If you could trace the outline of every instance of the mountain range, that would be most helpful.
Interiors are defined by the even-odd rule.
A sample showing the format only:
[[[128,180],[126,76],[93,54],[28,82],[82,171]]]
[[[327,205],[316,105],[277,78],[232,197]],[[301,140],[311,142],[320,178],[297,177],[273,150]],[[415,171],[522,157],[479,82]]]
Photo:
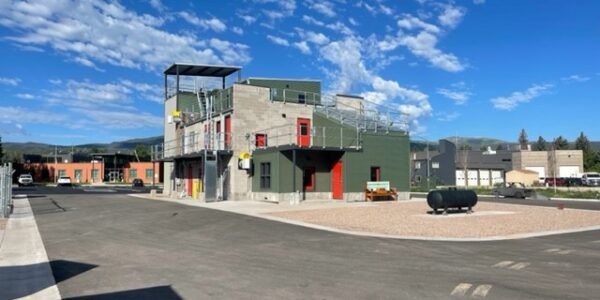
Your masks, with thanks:
[[[48,144],[29,142],[24,143],[2,142],[4,152],[7,156],[18,154],[41,154],[46,155],[54,153],[56,147],[59,153],[78,152],[90,153],[105,152],[112,152],[131,153],[139,144],[147,149],[152,146],[163,142],[163,136],[155,136],[153,137],[132,139],[107,143],[98,143],[84,144],[72,146],[57,146]],[[458,145],[468,145],[473,149],[481,149],[489,146],[494,149],[501,145],[504,149],[518,144],[515,142],[509,142],[493,138],[479,137],[451,137],[444,138],[454,142]],[[411,150],[418,151],[425,149],[427,142],[414,138],[411,142]],[[593,150],[600,151],[600,142],[591,142]],[[438,141],[429,141],[431,150],[436,150]]]

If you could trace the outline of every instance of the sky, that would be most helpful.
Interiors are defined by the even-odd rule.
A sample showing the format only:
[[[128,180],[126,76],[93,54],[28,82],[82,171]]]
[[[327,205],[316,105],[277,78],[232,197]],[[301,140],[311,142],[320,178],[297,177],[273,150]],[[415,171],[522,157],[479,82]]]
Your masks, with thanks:
[[[583,131],[590,140],[600,140],[600,126],[596,126],[600,102],[600,1],[591,0],[571,1],[475,0],[453,1],[421,0],[387,0],[359,1],[342,0],[138,1],[65,0],[21,1],[0,0],[0,135],[3,141],[22,142],[29,141],[65,145],[106,142],[161,135],[163,131],[163,71],[174,62],[242,66],[242,77],[272,77],[322,80],[322,93],[359,95],[404,114],[414,139],[436,140],[447,136],[486,137],[516,142],[521,128],[525,129],[532,142],[540,135],[549,141],[560,135],[572,141]]]

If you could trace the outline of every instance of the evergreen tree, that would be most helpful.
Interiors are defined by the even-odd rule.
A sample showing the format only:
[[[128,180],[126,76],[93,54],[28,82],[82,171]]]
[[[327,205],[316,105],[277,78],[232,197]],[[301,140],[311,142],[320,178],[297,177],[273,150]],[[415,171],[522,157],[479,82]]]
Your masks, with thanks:
[[[582,150],[583,154],[583,162],[585,171],[589,171],[599,163],[598,158],[598,154],[592,149],[591,144],[588,139],[586,135],[582,132],[581,132],[579,137],[575,140],[575,149]]]
[[[528,140],[527,135],[525,131],[525,129],[522,129],[520,133],[518,141],[519,141],[521,151],[522,150],[527,150],[528,144]]]
[[[541,136],[539,136],[538,139],[533,148],[534,148],[535,151],[543,151],[547,150],[546,142],[544,138]]]
[[[553,142],[553,145],[554,149],[559,150],[567,150],[569,149],[569,145],[568,140],[562,137],[562,136],[558,136]]]

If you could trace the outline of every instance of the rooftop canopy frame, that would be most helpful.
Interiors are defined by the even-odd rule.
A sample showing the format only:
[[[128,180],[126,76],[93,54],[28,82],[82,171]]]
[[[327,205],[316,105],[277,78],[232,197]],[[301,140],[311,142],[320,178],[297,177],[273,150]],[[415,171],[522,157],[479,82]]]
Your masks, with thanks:
[[[212,77],[221,78],[222,80],[222,88],[225,89],[225,81],[227,77],[237,72],[237,82],[241,81],[241,67],[235,66],[202,65],[192,64],[175,63],[164,71],[164,89],[165,101],[168,97],[167,88],[167,80],[168,76],[176,76],[176,91],[179,91],[180,76]]]

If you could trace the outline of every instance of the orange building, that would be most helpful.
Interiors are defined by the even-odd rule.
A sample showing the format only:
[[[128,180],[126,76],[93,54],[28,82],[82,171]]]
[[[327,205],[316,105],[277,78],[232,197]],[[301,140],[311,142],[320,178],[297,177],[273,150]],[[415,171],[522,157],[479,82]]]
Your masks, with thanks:
[[[28,173],[32,175],[35,182],[56,182],[56,176],[69,176],[73,183],[95,183],[102,182],[104,177],[104,165],[100,162],[96,163],[86,162],[84,163],[35,163],[28,163],[24,164],[21,173]]]
[[[56,176],[66,176],[70,177],[73,183],[102,183],[107,176],[105,165],[102,161],[93,161],[95,162],[73,163],[27,163],[20,166],[16,166],[17,174],[31,174],[36,182],[56,182]],[[162,164],[149,162],[128,162],[119,172],[120,178],[115,178],[117,182],[123,182],[130,183],[136,178],[142,179],[145,184],[158,183],[162,182],[161,173],[161,168]]]

